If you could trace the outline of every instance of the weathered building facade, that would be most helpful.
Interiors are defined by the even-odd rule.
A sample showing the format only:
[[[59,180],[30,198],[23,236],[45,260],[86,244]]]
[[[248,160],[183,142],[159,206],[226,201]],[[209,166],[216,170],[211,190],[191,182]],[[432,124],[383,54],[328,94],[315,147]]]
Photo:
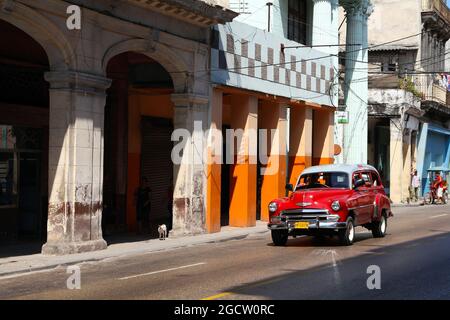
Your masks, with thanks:
[[[238,14],[228,9],[227,1],[174,0],[158,1],[62,1],[0,0],[0,80],[2,85],[0,89],[0,236],[2,240],[28,237],[43,241],[42,253],[63,254],[106,248],[105,235],[137,231],[138,224],[136,210],[136,191],[146,180],[151,191],[150,227],[153,232],[160,223],[174,225],[171,234],[177,236],[219,231],[225,225],[247,227],[267,218],[266,205],[274,198],[284,195],[286,182],[294,182],[305,166],[334,162],[334,113],[337,102],[336,76],[337,55],[326,45],[337,42],[338,2],[333,0],[301,1],[279,0],[271,8],[271,31],[265,30],[264,23],[245,23],[246,14],[231,22]],[[242,132],[243,138],[233,146],[236,157],[227,162],[217,151],[228,151],[227,129]],[[80,28],[70,28],[67,22],[77,11],[73,9],[80,8]],[[252,19],[262,13],[260,6],[259,1],[250,1]],[[217,129],[224,140],[204,139],[210,129]],[[263,129],[270,132],[266,140],[257,135]],[[278,132],[277,140],[270,137],[271,129]],[[256,131],[256,145],[249,139]],[[188,136],[183,142],[180,132]]]
[[[42,251],[48,254],[58,254],[100,249],[107,247],[102,235],[102,220],[104,183],[107,187],[109,222],[115,225],[123,224],[130,230],[135,229],[136,217],[133,211],[133,190],[139,183],[141,163],[153,172],[151,163],[141,161],[141,136],[135,134],[141,126],[139,115],[158,119],[155,131],[163,131],[155,145],[171,144],[170,136],[164,135],[167,126],[192,130],[194,119],[207,119],[210,94],[208,74],[210,55],[209,46],[210,26],[232,20],[237,14],[210,1],[122,1],[23,1],[0,1],[1,45],[2,67],[10,74],[2,73],[2,98],[7,101],[2,101],[2,180],[1,227],[3,237],[19,237],[28,228],[46,241]],[[192,165],[186,164],[163,169],[168,181],[174,171],[173,196],[166,195],[166,200],[173,197],[174,209],[174,230],[183,229],[186,223],[201,230],[204,193],[203,170]],[[81,10],[80,29],[69,30],[67,21],[74,12],[68,11],[69,5],[77,5]],[[164,151],[153,146],[152,153],[166,160]],[[185,152],[183,157],[192,157],[192,152]]]
[[[312,165],[334,163],[334,113],[337,102],[335,75],[337,58],[329,54],[328,48],[307,48],[313,45],[329,44],[329,39],[337,40],[337,1],[278,1],[262,10],[260,1],[248,1],[246,12],[230,23],[217,26],[213,30],[211,79],[214,86],[211,125],[222,132],[224,140],[228,129],[242,129],[245,138],[236,150],[244,150],[245,161],[239,164],[215,163],[210,165],[208,177],[208,207],[207,211],[208,231],[218,231],[222,225],[239,226],[253,226],[257,220],[268,220],[267,205],[274,199],[285,195],[285,183],[294,183],[303,169]],[[277,130],[279,134],[277,138],[264,139],[259,136],[253,150],[248,140],[253,132],[261,132],[261,130]],[[267,16],[270,11],[270,26]]]
[[[369,42],[372,47],[369,51],[369,103],[368,108],[369,112],[368,161],[382,172],[384,181],[392,200],[397,203],[410,201],[411,172],[416,169],[421,179],[421,194],[428,191],[429,184],[428,169],[435,167],[449,168],[448,152],[449,148],[448,129],[449,111],[447,86],[442,84],[442,76],[445,71],[445,45],[450,37],[450,11],[443,1],[380,1],[374,1],[375,9],[369,28]],[[399,10],[404,13],[400,16],[396,14]]]
[[[426,192],[429,186],[428,169],[435,167],[448,167],[448,137],[446,133],[448,128],[448,93],[441,76],[445,73],[445,45],[449,37],[449,10],[442,0],[419,1],[413,0],[399,1],[370,0],[373,6],[370,17],[367,21],[367,38],[365,54],[358,56],[348,43],[356,38],[349,38],[348,25],[343,25],[340,36],[341,42],[347,44],[345,51],[341,53],[342,63],[345,67],[345,78],[341,81],[343,94],[340,101],[340,109],[349,111],[349,124],[337,125],[337,136],[350,132],[347,136],[360,142],[350,145],[350,151],[345,138],[341,140],[343,144],[343,161],[348,162],[352,152],[358,152],[360,161],[369,163],[380,171],[387,192],[395,203],[410,201],[411,173],[417,168],[422,183],[420,194]],[[348,107],[349,96],[359,101],[359,107],[354,110]],[[359,124],[353,124],[352,119],[358,118]],[[352,70],[352,78],[347,74]],[[344,19],[344,10],[340,15]],[[431,132],[431,139],[426,138]],[[430,132],[427,128],[434,128]],[[348,54],[353,51],[353,56]]]

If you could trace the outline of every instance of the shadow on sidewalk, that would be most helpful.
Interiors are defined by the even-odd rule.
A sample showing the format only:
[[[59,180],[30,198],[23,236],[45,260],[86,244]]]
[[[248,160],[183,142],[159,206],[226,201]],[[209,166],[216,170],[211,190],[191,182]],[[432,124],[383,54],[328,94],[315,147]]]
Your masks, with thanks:
[[[23,241],[7,242],[0,242],[0,258],[5,258],[23,256],[37,254],[41,254],[42,242],[38,241],[27,241]]]

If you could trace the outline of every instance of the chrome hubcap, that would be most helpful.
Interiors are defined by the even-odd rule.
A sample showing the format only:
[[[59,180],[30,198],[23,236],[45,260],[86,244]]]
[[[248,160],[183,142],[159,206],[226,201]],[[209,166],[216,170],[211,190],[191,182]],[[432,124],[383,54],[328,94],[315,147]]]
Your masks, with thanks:
[[[353,224],[349,224],[349,230],[348,237],[351,242],[353,241],[354,235],[354,229]]]
[[[386,221],[384,217],[383,217],[381,222],[381,226],[380,228],[382,233],[384,234],[386,230]]]

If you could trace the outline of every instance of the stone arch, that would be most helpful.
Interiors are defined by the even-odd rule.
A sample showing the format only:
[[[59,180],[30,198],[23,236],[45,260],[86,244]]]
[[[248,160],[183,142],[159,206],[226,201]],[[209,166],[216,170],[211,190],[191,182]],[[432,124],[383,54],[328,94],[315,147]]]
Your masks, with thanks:
[[[52,22],[36,11],[18,2],[9,2],[0,0],[0,19],[5,21],[15,26],[30,36],[42,46],[46,52],[49,60],[50,68],[52,71],[76,70],[76,57],[69,42],[57,26]]]
[[[181,93],[186,92],[187,88],[188,74],[189,70],[188,67],[177,53],[162,44],[143,39],[130,39],[116,44],[109,48],[104,55],[102,63],[102,68],[105,75],[106,73],[108,63],[112,58],[122,53],[129,52],[134,52],[143,54],[153,59],[162,65],[170,75],[172,79],[174,87],[174,91],[177,93]]]

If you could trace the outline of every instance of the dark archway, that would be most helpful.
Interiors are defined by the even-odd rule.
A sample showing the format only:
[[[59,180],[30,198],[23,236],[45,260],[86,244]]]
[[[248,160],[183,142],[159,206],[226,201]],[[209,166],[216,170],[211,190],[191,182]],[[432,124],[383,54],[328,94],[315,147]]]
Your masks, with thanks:
[[[40,252],[41,245],[46,241],[47,229],[49,129],[49,86],[44,77],[44,73],[49,71],[49,59],[43,47],[30,36],[18,28],[7,22],[0,20],[0,115],[0,183],[0,242],[4,243],[0,252],[0,256],[7,256],[34,253]],[[23,245],[17,246],[18,242]]]
[[[109,243],[117,241],[133,241],[129,237],[125,240],[117,235],[142,231],[142,238],[157,237],[157,225],[163,223],[171,225],[172,182],[173,166],[170,158],[171,146],[170,136],[173,130],[173,106],[169,96],[174,92],[172,77],[159,63],[145,55],[132,52],[124,52],[110,59],[107,68],[107,77],[113,80],[112,85],[108,91],[105,113],[105,150],[103,198],[104,205],[103,218],[103,233]],[[144,229],[140,231],[136,209],[136,192],[145,177],[151,190],[150,209],[148,224],[143,220]]]

